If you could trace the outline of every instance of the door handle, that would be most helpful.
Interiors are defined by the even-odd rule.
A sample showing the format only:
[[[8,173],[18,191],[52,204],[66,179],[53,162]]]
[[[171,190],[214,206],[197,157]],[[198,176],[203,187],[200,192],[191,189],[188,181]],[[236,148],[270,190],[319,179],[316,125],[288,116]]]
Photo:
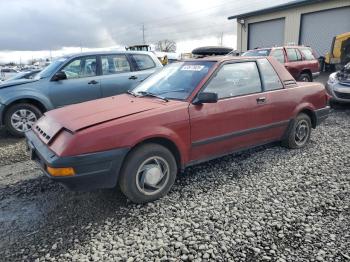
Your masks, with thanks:
[[[266,97],[260,97],[256,99],[256,100],[258,104],[262,104],[266,103]]]
[[[94,85],[99,83],[95,80],[90,80],[92,81],[88,82],[88,84],[93,84]]]
[[[132,80],[136,80],[137,78],[137,76],[130,76],[129,79]]]

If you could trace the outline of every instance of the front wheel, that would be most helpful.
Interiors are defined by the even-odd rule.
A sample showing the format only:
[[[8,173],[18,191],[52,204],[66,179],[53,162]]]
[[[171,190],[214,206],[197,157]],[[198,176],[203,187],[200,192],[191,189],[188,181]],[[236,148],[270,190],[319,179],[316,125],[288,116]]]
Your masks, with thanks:
[[[18,137],[23,137],[25,132],[31,129],[32,125],[42,116],[42,112],[35,106],[31,104],[25,103],[18,103],[20,104],[15,104],[9,108],[6,112],[4,120],[7,131],[12,135]]]
[[[132,151],[125,160],[124,164],[121,171],[119,183],[122,192],[134,203],[146,203],[160,198],[167,194],[175,181],[177,172],[177,166],[174,155],[166,148],[158,144],[149,143],[149,144],[141,145]]]
[[[301,148],[305,146],[309,140],[311,135],[311,131],[312,127],[310,117],[304,113],[300,113],[296,118],[292,126],[291,126],[287,132],[286,138],[282,141],[282,144],[287,147],[292,149],[296,149]]]

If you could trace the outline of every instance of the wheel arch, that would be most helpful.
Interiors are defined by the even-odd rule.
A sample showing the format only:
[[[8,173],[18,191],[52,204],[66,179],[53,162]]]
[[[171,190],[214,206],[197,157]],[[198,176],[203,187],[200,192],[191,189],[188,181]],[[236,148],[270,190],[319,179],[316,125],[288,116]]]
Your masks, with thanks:
[[[304,73],[309,75],[311,81],[313,81],[312,72],[310,69],[304,69],[300,72],[299,76],[300,78],[301,74],[305,74]]]
[[[3,123],[0,124],[4,124],[4,122],[5,116],[7,112],[13,105],[23,103],[31,104],[35,106],[43,113],[44,113],[48,110],[46,106],[42,102],[37,99],[31,98],[20,98],[13,101],[6,105],[5,109],[3,111],[1,118]]]
[[[171,139],[159,136],[154,137],[148,138],[147,138],[141,141],[140,141],[133,146],[129,152],[126,157],[134,150],[140,146],[143,145],[150,143],[158,144],[163,146],[169,150],[174,156],[178,167],[178,169],[182,169],[184,166],[182,163],[182,158],[180,150],[174,141],[171,140]]]
[[[317,123],[317,118],[315,113],[312,109],[308,108],[304,108],[300,110],[297,115],[300,115],[298,114],[303,113],[310,117],[312,128],[314,128],[315,130]]]

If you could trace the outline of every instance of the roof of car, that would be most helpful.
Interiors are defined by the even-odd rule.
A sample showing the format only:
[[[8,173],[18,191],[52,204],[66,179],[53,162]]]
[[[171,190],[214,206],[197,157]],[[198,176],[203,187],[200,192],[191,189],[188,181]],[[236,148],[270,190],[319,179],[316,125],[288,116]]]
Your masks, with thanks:
[[[115,50],[113,51],[96,51],[77,53],[70,54],[62,56],[62,57],[66,57],[68,58],[84,56],[95,55],[102,55],[119,54],[153,54],[152,52],[144,51],[129,51],[119,50]]]
[[[288,48],[309,48],[311,47],[300,45],[288,45],[284,46],[280,46],[266,47],[257,48],[248,50],[247,51],[261,50],[272,49]]]
[[[234,61],[247,60],[258,59],[265,58],[263,57],[256,56],[252,57],[246,56],[247,57],[237,56],[208,56],[206,57],[194,59],[188,59],[184,61],[210,61],[217,62]]]

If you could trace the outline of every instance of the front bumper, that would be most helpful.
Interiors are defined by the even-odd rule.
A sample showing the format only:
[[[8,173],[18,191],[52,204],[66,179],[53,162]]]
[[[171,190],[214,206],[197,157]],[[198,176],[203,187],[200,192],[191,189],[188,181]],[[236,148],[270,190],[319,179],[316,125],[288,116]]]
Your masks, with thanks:
[[[326,89],[329,94],[332,97],[331,100],[338,102],[350,103],[350,86],[346,86],[339,83],[331,84],[327,83],[326,85]],[[346,91],[343,91],[344,90]]]
[[[31,159],[38,163],[44,173],[50,178],[62,184],[70,190],[79,191],[86,191],[104,188],[111,188],[116,186],[120,169],[124,159],[130,148],[123,148],[88,154],[74,156],[60,157],[50,150],[47,145],[42,142],[33,131],[28,131],[26,134],[27,144],[31,154]],[[54,177],[47,172],[47,166],[56,168],[73,167],[76,173],[74,176],[66,177]]]

